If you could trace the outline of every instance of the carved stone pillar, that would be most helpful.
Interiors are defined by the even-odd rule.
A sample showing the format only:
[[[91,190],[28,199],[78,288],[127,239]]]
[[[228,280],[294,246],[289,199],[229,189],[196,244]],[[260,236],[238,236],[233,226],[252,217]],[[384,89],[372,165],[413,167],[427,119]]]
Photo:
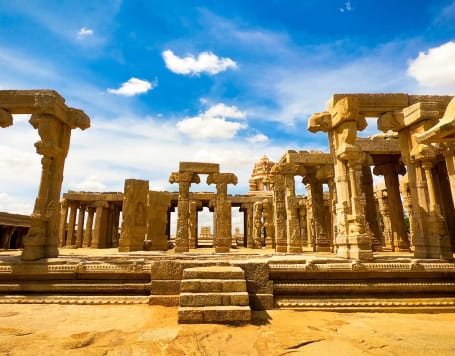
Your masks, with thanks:
[[[302,248],[300,234],[299,218],[298,207],[298,202],[297,198],[295,194],[295,183],[293,174],[285,174],[285,194],[286,214],[287,218],[286,221],[288,244],[288,252],[293,253],[298,253],[302,252]]]
[[[327,252],[330,251],[330,239],[331,235],[327,221],[328,218],[324,204],[323,184],[312,175],[306,175],[303,181],[306,183],[306,188],[309,193],[308,196],[311,200],[311,205],[313,221],[312,229],[314,234],[314,250],[319,252],[323,251]]]
[[[266,235],[265,240],[265,247],[268,249],[274,249],[275,247],[275,228],[273,222],[273,207],[272,203],[269,199],[265,199],[262,203],[265,234]]]
[[[200,181],[198,174],[187,172],[175,172],[170,175],[169,182],[172,183],[179,183],[178,211],[176,236],[175,245],[175,252],[189,252],[189,237],[188,233],[189,221],[189,190],[191,183],[199,183]]]
[[[254,232],[253,234],[254,226],[254,217],[253,219],[254,212],[253,203],[242,203],[242,211],[243,209],[245,215],[244,224],[244,234],[246,234],[246,247],[250,248],[254,248]]]
[[[120,217],[120,213],[122,210],[120,206],[116,205],[112,205],[112,240],[111,238],[112,243],[112,247],[118,247],[120,238],[119,231]]]
[[[406,171],[403,165],[397,162],[396,162],[379,165],[374,168],[374,173],[377,175],[383,175],[387,194],[387,199],[389,211],[390,222],[393,236],[392,239],[394,245],[392,250],[400,252],[410,250],[410,245],[404,223],[404,213],[400,193],[398,174],[404,175]]]
[[[215,201],[215,221],[214,225],[215,229],[214,240],[215,252],[218,253],[229,252],[232,241],[232,235],[230,217],[231,219],[231,203],[228,199],[227,194],[227,184],[237,184],[237,177],[231,173],[210,173],[207,178],[207,184],[216,184],[217,191]]]
[[[263,244],[263,239],[262,235],[263,227],[262,217],[263,207],[262,202],[255,202],[254,205],[253,212],[254,210],[253,221],[253,231],[254,241],[253,248],[260,249],[262,248]]]
[[[78,207],[78,203],[73,201],[72,200],[69,204],[70,211],[69,218],[68,226],[67,237],[65,245],[67,246],[71,246],[75,245],[75,240],[76,238],[75,233],[76,219]]]
[[[405,176],[400,183],[400,190],[403,201],[403,208],[408,218],[409,228],[409,234],[410,248],[412,251],[414,250],[413,239],[414,234],[412,212],[412,199],[410,191],[409,184],[407,176]]]
[[[452,251],[446,225],[438,202],[436,198],[436,195],[432,170],[434,160],[424,160],[421,164],[422,168],[424,171],[427,185],[428,193],[429,212],[427,221],[430,228],[431,235],[434,241],[430,246],[440,245],[436,247],[440,253],[440,258],[449,260],[453,259]]]
[[[80,205],[78,211],[78,217],[77,228],[75,244],[76,247],[82,247],[83,234],[84,230],[85,210],[85,205]]]
[[[67,227],[68,209],[68,201],[64,198],[61,202],[60,216],[59,227],[59,236],[60,246],[65,246],[67,231],[66,232]]]
[[[451,143],[453,144],[444,144],[443,147],[443,152],[445,159],[451,190],[452,200],[455,205],[455,144]]]
[[[273,189],[274,213],[275,236],[276,242],[276,252],[287,252],[287,243],[286,220],[285,185],[285,181],[284,176],[278,173],[274,173],[271,178],[273,182]]]
[[[300,199],[299,202],[299,216],[300,232],[302,244],[302,248],[304,246],[311,246],[311,241],[310,243],[308,238],[307,217],[307,199]]]
[[[189,248],[194,250],[197,246],[197,228],[198,202],[194,200],[191,200],[189,204]]]
[[[364,165],[362,171],[362,191],[365,197],[365,203],[366,219],[367,223],[366,225],[368,232],[371,236],[372,244],[373,251],[383,251],[383,244],[382,235],[380,229],[379,230],[378,214],[374,197],[373,184],[373,180],[370,165]]]
[[[387,189],[379,187],[376,191],[376,197],[378,202],[379,212],[382,219],[382,229],[385,243],[385,247],[390,250],[394,251],[394,237],[390,218],[390,214]]]
[[[127,179],[125,182],[123,204],[123,218],[121,232],[121,236],[119,242],[119,251],[123,252],[136,251],[144,250],[144,243],[147,230],[148,204],[149,182],[146,180]]]
[[[91,245],[93,227],[93,223],[95,211],[95,208],[91,207],[87,207],[87,218],[86,225],[84,233],[82,247],[90,247]]]

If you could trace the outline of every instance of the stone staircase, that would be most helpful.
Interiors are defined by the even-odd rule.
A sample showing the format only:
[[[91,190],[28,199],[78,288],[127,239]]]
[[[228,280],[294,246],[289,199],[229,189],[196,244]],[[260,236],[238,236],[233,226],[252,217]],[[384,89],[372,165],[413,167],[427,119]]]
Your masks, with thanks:
[[[222,266],[214,266],[212,267],[200,267],[188,268],[183,271],[183,278],[181,282],[180,305],[178,309],[178,321],[181,323],[224,323],[247,322],[251,320],[251,310],[249,304],[249,296],[246,287],[246,283],[244,271],[240,267]]]

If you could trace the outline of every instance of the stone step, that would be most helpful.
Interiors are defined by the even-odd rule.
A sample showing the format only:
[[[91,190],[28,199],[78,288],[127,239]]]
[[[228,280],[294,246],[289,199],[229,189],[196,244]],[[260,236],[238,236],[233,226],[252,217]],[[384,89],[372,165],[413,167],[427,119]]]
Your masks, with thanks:
[[[248,293],[244,291],[244,292],[213,293],[180,293],[180,306],[185,307],[189,307],[196,306],[194,307],[213,306],[249,306],[249,297]]]
[[[218,323],[241,322],[247,322],[251,320],[251,311],[249,306],[215,306],[193,307],[181,307],[178,308],[178,321],[181,323]]]
[[[222,266],[212,266],[208,267],[198,267],[188,268],[183,271],[183,279],[237,279],[244,279],[244,271],[240,267]]]
[[[224,280],[218,279],[189,279],[185,280],[182,280],[180,287],[181,292],[191,292],[195,293],[206,292],[241,292],[246,291],[246,281],[243,279],[228,279]]]

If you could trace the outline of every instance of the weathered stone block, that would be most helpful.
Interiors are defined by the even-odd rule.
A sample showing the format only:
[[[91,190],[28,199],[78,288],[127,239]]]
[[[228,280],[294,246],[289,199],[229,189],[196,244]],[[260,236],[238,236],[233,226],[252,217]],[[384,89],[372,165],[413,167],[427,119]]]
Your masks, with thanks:
[[[178,294],[180,291],[180,287],[181,281],[179,280],[152,280],[151,285],[151,293],[154,294],[170,295],[174,294]]]
[[[210,267],[202,267],[188,268],[184,270],[183,274],[183,278],[188,279],[197,279],[201,278],[214,279],[244,279],[244,273],[241,268],[237,267],[221,266],[212,266]]]
[[[149,298],[149,304],[152,305],[159,305],[163,306],[174,307],[179,306],[180,295],[151,295]]]

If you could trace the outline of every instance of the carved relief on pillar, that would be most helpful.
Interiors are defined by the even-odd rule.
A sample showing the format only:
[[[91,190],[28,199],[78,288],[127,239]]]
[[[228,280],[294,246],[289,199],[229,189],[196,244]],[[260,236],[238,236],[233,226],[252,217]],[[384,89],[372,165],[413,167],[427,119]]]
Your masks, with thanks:
[[[121,232],[121,236],[119,242],[119,251],[123,252],[134,251],[139,251],[144,249],[144,245],[147,229],[147,215],[148,204],[149,182],[145,180],[127,179],[125,181],[123,205],[123,218]]]
[[[60,212],[59,231],[59,238],[60,246],[65,246],[67,233],[67,229],[68,209],[68,201],[64,198],[61,202]]]
[[[377,186],[376,189],[375,194],[378,204],[379,212],[381,219],[381,225],[383,233],[385,244],[386,249],[394,251],[394,237],[390,217],[390,213],[388,197],[387,189],[383,186]]]
[[[169,183],[179,183],[178,211],[176,236],[175,245],[175,252],[189,252],[189,237],[188,233],[189,221],[189,191],[191,183],[199,183],[200,179],[197,174],[190,172],[173,172],[169,179]]]
[[[253,231],[254,241],[253,248],[257,249],[261,249],[263,246],[263,229],[264,231],[262,217],[263,210],[263,206],[262,202],[255,202],[254,205],[253,212],[254,210],[253,217]]]
[[[210,173],[207,178],[207,184],[216,184],[217,193],[215,200],[215,233],[214,238],[215,252],[229,252],[232,243],[231,218],[231,203],[227,198],[227,184],[237,184],[237,177],[231,173]]]
[[[273,191],[274,215],[275,236],[276,244],[276,252],[287,252],[287,243],[286,220],[285,188],[284,178],[285,177],[278,173],[272,173]]]
[[[388,217],[384,218],[385,220],[384,225],[390,220],[390,226],[393,235],[391,239],[393,243],[392,251],[410,251],[410,244],[406,229],[404,222],[404,212],[400,192],[398,175],[404,175],[406,170],[402,162],[397,159],[394,161],[375,166],[373,171],[375,175],[383,175],[386,192],[383,199],[383,203],[387,203],[388,211],[389,209]]]
[[[263,211],[263,215],[265,235],[265,248],[270,249],[275,248],[275,227],[273,221],[273,205],[271,199],[264,199],[262,203]]]

